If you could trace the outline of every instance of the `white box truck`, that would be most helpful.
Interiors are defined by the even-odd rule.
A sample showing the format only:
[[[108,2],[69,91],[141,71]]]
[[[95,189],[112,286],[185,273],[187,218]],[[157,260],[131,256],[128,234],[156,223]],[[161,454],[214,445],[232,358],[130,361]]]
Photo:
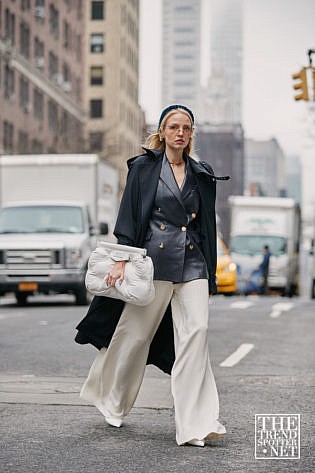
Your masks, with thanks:
[[[258,267],[262,260],[263,246],[268,245],[271,253],[268,277],[268,288],[279,291],[283,295],[293,296],[298,289],[300,228],[301,228],[300,209],[293,199],[289,198],[263,197],[239,196],[229,196],[229,202],[231,213],[230,248],[231,256],[238,268],[238,281],[239,287],[243,287],[247,280],[248,281],[253,270]]]
[[[65,155],[19,155],[1,156],[0,161],[0,296],[13,291],[19,304],[25,304],[29,295],[36,293],[70,293],[75,295],[76,304],[87,304],[89,299],[84,283],[88,259],[91,252],[95,247],[97,235],[104,235],[112,230],[116,217],[118,202],[118,171],[108,164],[99,160],[98,156],[93,154],[83,154]]]

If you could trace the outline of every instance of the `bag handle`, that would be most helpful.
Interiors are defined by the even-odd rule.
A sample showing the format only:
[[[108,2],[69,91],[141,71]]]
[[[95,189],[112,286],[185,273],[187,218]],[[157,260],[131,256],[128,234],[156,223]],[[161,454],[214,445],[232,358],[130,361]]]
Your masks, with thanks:
[[[129,253],[139,255],[146,257],[148,251],[144,248],[132,247],[133,246],[124,245],[113,243],[101,241],[98,241],[98,246],[102,247],[109,250],[114,251],[125,253]]]

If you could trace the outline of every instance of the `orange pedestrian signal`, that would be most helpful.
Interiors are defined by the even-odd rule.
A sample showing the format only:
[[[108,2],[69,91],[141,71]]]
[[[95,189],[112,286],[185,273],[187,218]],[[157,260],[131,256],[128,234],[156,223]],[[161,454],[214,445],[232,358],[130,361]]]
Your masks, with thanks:
[[[308,87],[307,80],[307,70],[308,69],[304,68],[300,70],[300,72],[293,74],[292,77],[295,80],[300,80],[300,82],[294,84],[293,87],[295,90],[300,91],[300,93],[294,96],[294,99],[298,101],[299,100],[303,100],[308,101],[309,99]]]

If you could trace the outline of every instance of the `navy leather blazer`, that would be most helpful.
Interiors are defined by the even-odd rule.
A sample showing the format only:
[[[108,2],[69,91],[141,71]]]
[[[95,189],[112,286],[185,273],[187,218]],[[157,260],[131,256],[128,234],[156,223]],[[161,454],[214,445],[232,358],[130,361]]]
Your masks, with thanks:
[[[119,244],[143,247],[147,233],[153,209],[162,166],[164,150],[157,150],[145,149],[146,154],[128,160],[129,171],[126,185],[120,206],[114,232]],[[190,157],[186,156],[197,183],[197,187],[200,195],[200,205],[196,223],[200,226],[202,242],[202,248],[209,275],[209,293],[215,294],[216,290],[216,268],[217,260],[216,241],[217,237],[216,232],[215,200],[216,194],[216,183],[217,179],[210,165],[206,163],[196,161]]]
[[[178,283],[190,281],[194,279],[208,279],[208,274],[206,264],[202,251],[202,245],[200,227],[197,222],[200,200],[197,184],[188,160],[186,158],[186,175],[180,190],[165,154],[164,153],[160,176],[149,226],[145,239],[144,246],[147,250],[148,255],[152,258],[154,267],[154,279],[174,282]]]

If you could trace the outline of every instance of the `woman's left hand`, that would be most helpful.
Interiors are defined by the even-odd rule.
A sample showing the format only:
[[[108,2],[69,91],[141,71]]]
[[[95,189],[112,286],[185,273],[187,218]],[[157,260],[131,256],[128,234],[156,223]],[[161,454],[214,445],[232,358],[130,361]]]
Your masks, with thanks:
[[[116,261],[114,265],[110,272],[106,275],[105,280],[107,286],[111,286],[114,287],[116,283],[117,280],[120,285],[123,282],[124,278],[126,261]]]

